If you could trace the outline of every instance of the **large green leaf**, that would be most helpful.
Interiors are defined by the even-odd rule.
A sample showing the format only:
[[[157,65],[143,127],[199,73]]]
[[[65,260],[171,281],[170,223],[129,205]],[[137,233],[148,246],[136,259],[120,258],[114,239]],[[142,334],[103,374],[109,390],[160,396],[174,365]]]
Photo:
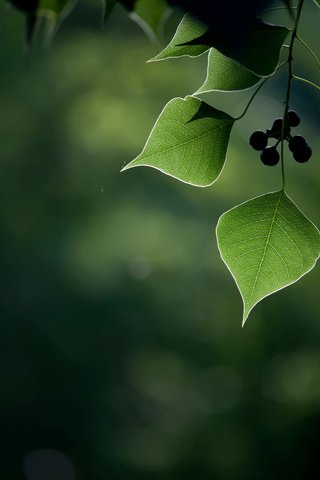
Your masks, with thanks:
[[[148,166],[159,170],[186,183],[196,186],[210,186],[218,177],[224,164],[229,138],[234,119],[227,114],[212,107],[194,97],[172,99],[165,107],[158,119],[141,154],[122,170],[140,166]]]
[[[287,36],[289,31],[286,27],[279,25],[274,25],[258,19],[247,32],[246,36],[230,46],[222,42],[216,32],[209,28],[200,36],[187,41],[182,46],[190,46],[205,48],[214,47],[226,56],[235,60],[242,64],[246,68],[261,76],[267,76],[272,74],[275,70],[277,66],[282,45]]]
[[[193,57],[198,56],[207,51],[210,47],[206,45],[197,44],[193,45],[186,45],[187,43],[192,41],[197,38],[201,37],[207,30],[207,26],[197,20],[189,14],[186,14],[183,18],[178,26],[174,36],[167,47],[149,61],[154,61],[163,60],[169,58],[174,58],[182,56],[188,56]]]
[[[198,94],[213,91],[233,91],[246,89],[251,87],[258,83],[262,78],[250,71],[237,62],[225,56],[216,49],[212,48],[209,53],[208,61],[207,76],[204,83],[196,93]]]
[[[318,230],[302,213],[286,194],[283,190],[252,199],[230,210],[221,216],[218,222],[216,233],[221,256],[234,278],[241,294],[244,305],[243,320],[244,324],[252,308],[263,298],[295,282],[313,268],[320,254],[320,234]]]

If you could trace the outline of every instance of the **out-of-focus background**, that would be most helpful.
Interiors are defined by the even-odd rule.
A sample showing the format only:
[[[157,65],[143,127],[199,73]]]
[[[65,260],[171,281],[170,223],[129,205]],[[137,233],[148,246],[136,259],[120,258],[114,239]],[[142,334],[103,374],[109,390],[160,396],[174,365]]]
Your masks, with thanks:
[[[280,187],[280,168],[265,168],[247,142],[252,130],[270,128],[274,119],[282,114],[286,78],[284,71],[267,84],[244,119],[233,130],[225,168],[218,182],[209,189],[197,189],[178,182],[151,169],[138,168],[119,174],[121,167],[139,153],[163,105],[174,96],[184,96],[196,90],[205,78],[205,57],[145,64],[156,52],[136,24],[131,22],[120,7],[115,10],[105,31],[100,29],[100,3],[83,0],[58,32],[51,50],[36,48],[27,55],[23,50],[23,17],[18,11],[1,9],[0,32],[0,217],[1,239],[0,400],[0,478],[6,480],[98,480],[151,479],[167,480],[300,479],[316,478],[319,474],[320,386],[320,269],[316,268],[296,284],[268,298],[254,309],[245,327],[241,329],[242,302],[233,280],[219,257],[215,239],[215,226],[220,214],[240,202]],[[304,84],[294,84],[292,106],[303,117],[300,130],[315,151],[309,164],[298,165],[287,155],[288,193],[319,227],[320,223],[319,194],[320,185],[319,94]],[[306,3],[300,34],[319,51],[318,33],[319,11],[311,1]],[[240,114],[250,95],[249,91],[238,94],[211,94],[205,100],[233,114]],[[319,82],[319,75],[309,54],[297,45],[296,72]],[[176,13],[167,24],[166,39],[170,36],[180,14]]]

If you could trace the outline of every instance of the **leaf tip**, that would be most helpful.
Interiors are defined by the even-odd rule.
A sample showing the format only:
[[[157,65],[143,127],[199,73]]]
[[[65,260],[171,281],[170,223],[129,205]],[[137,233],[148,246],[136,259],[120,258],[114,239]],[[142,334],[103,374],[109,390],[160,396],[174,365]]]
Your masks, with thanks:
[[[131,162],[128,163],[128,164],[121,168],[120,173],[121,173],[131,168]]]
[[[248,316],[249,315],[244,313],[242,321],[241,328],[244,328],[246,322],[248,317]]]
[[[152,63],[158,61],[158,55],[155,56],[145,61],[147,62],[144,63]]]

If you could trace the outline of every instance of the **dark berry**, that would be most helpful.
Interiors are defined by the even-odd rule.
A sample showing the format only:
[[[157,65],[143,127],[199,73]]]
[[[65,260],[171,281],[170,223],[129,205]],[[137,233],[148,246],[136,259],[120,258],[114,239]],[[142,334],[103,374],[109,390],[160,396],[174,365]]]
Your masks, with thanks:
[[[278,152],[274,146],[269,146],[271,147],[267,147],[261,152],[260,156],[261,160],[265,165],[272,166],[276,165],[279,162],[280,156]]]
[[[312,152],[311,147],[307,144],[305,144],[305,146],[303,149],[299,150],[295,150],[293,153],[294,158],[297,162],[302,163],[303,163],[307,162],[310,158],[312,154]]]
[[[282,126],[283,121],[282,118],[279,118],[275,120],[271,129],[272,132],[281,132]]]
[[[300,123],[300,118],[296,112],[292,110],[291,109],[288,113],[287,117],[288,123],[290,127],[295,127],[299,125]]]
[[[255,131],[250,137],[249,143],[255,150],[259,151],[263,150],[266,146],[268,141],[268,137],[266,133],[262,131]]]
[[[294,153],[299,151],[303,151],[305,149],[306,145],[306,141],[303,136],[299,135],[294,135],[289,141],[289,150]]]
[[[281,118],[279,118],[274,121],[274,122],[271,129],[268,129],[267,132],[268,136],[272,137],[273,138],[280,139],[281,137],[283,121]],[[286,125],[285,131],[284,134],[284,138],[286,138],[290,133],[290,129],[289,125]]]

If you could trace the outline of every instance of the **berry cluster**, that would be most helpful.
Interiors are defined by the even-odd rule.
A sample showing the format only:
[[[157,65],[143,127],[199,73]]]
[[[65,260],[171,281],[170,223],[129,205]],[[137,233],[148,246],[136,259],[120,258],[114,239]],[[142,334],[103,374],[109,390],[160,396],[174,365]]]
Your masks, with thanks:
[[[255,131],[251,136],[249,141],[251,146],[256,150],[260,152],[260,158],[264,165],[273,166],[279,162],[280,156],[277,150],[277,147],[281,140],[283,123],[283,119],[279,118],[274,121],[271,129],[267,129],[266,132],[260,131]],[[296,111],[290,110],[287,115],[287,120],[284,127],[284,139],[288,141],[288,145],[289,149],[292,153],[295,160],[300,163],[308,162],[312,154],[312,150],[304,138],[300,135],[291,136],[291,127],[297,127],[300,123],[300,119]],[[277,139],[275,145],[267,147],[269,138]]]

